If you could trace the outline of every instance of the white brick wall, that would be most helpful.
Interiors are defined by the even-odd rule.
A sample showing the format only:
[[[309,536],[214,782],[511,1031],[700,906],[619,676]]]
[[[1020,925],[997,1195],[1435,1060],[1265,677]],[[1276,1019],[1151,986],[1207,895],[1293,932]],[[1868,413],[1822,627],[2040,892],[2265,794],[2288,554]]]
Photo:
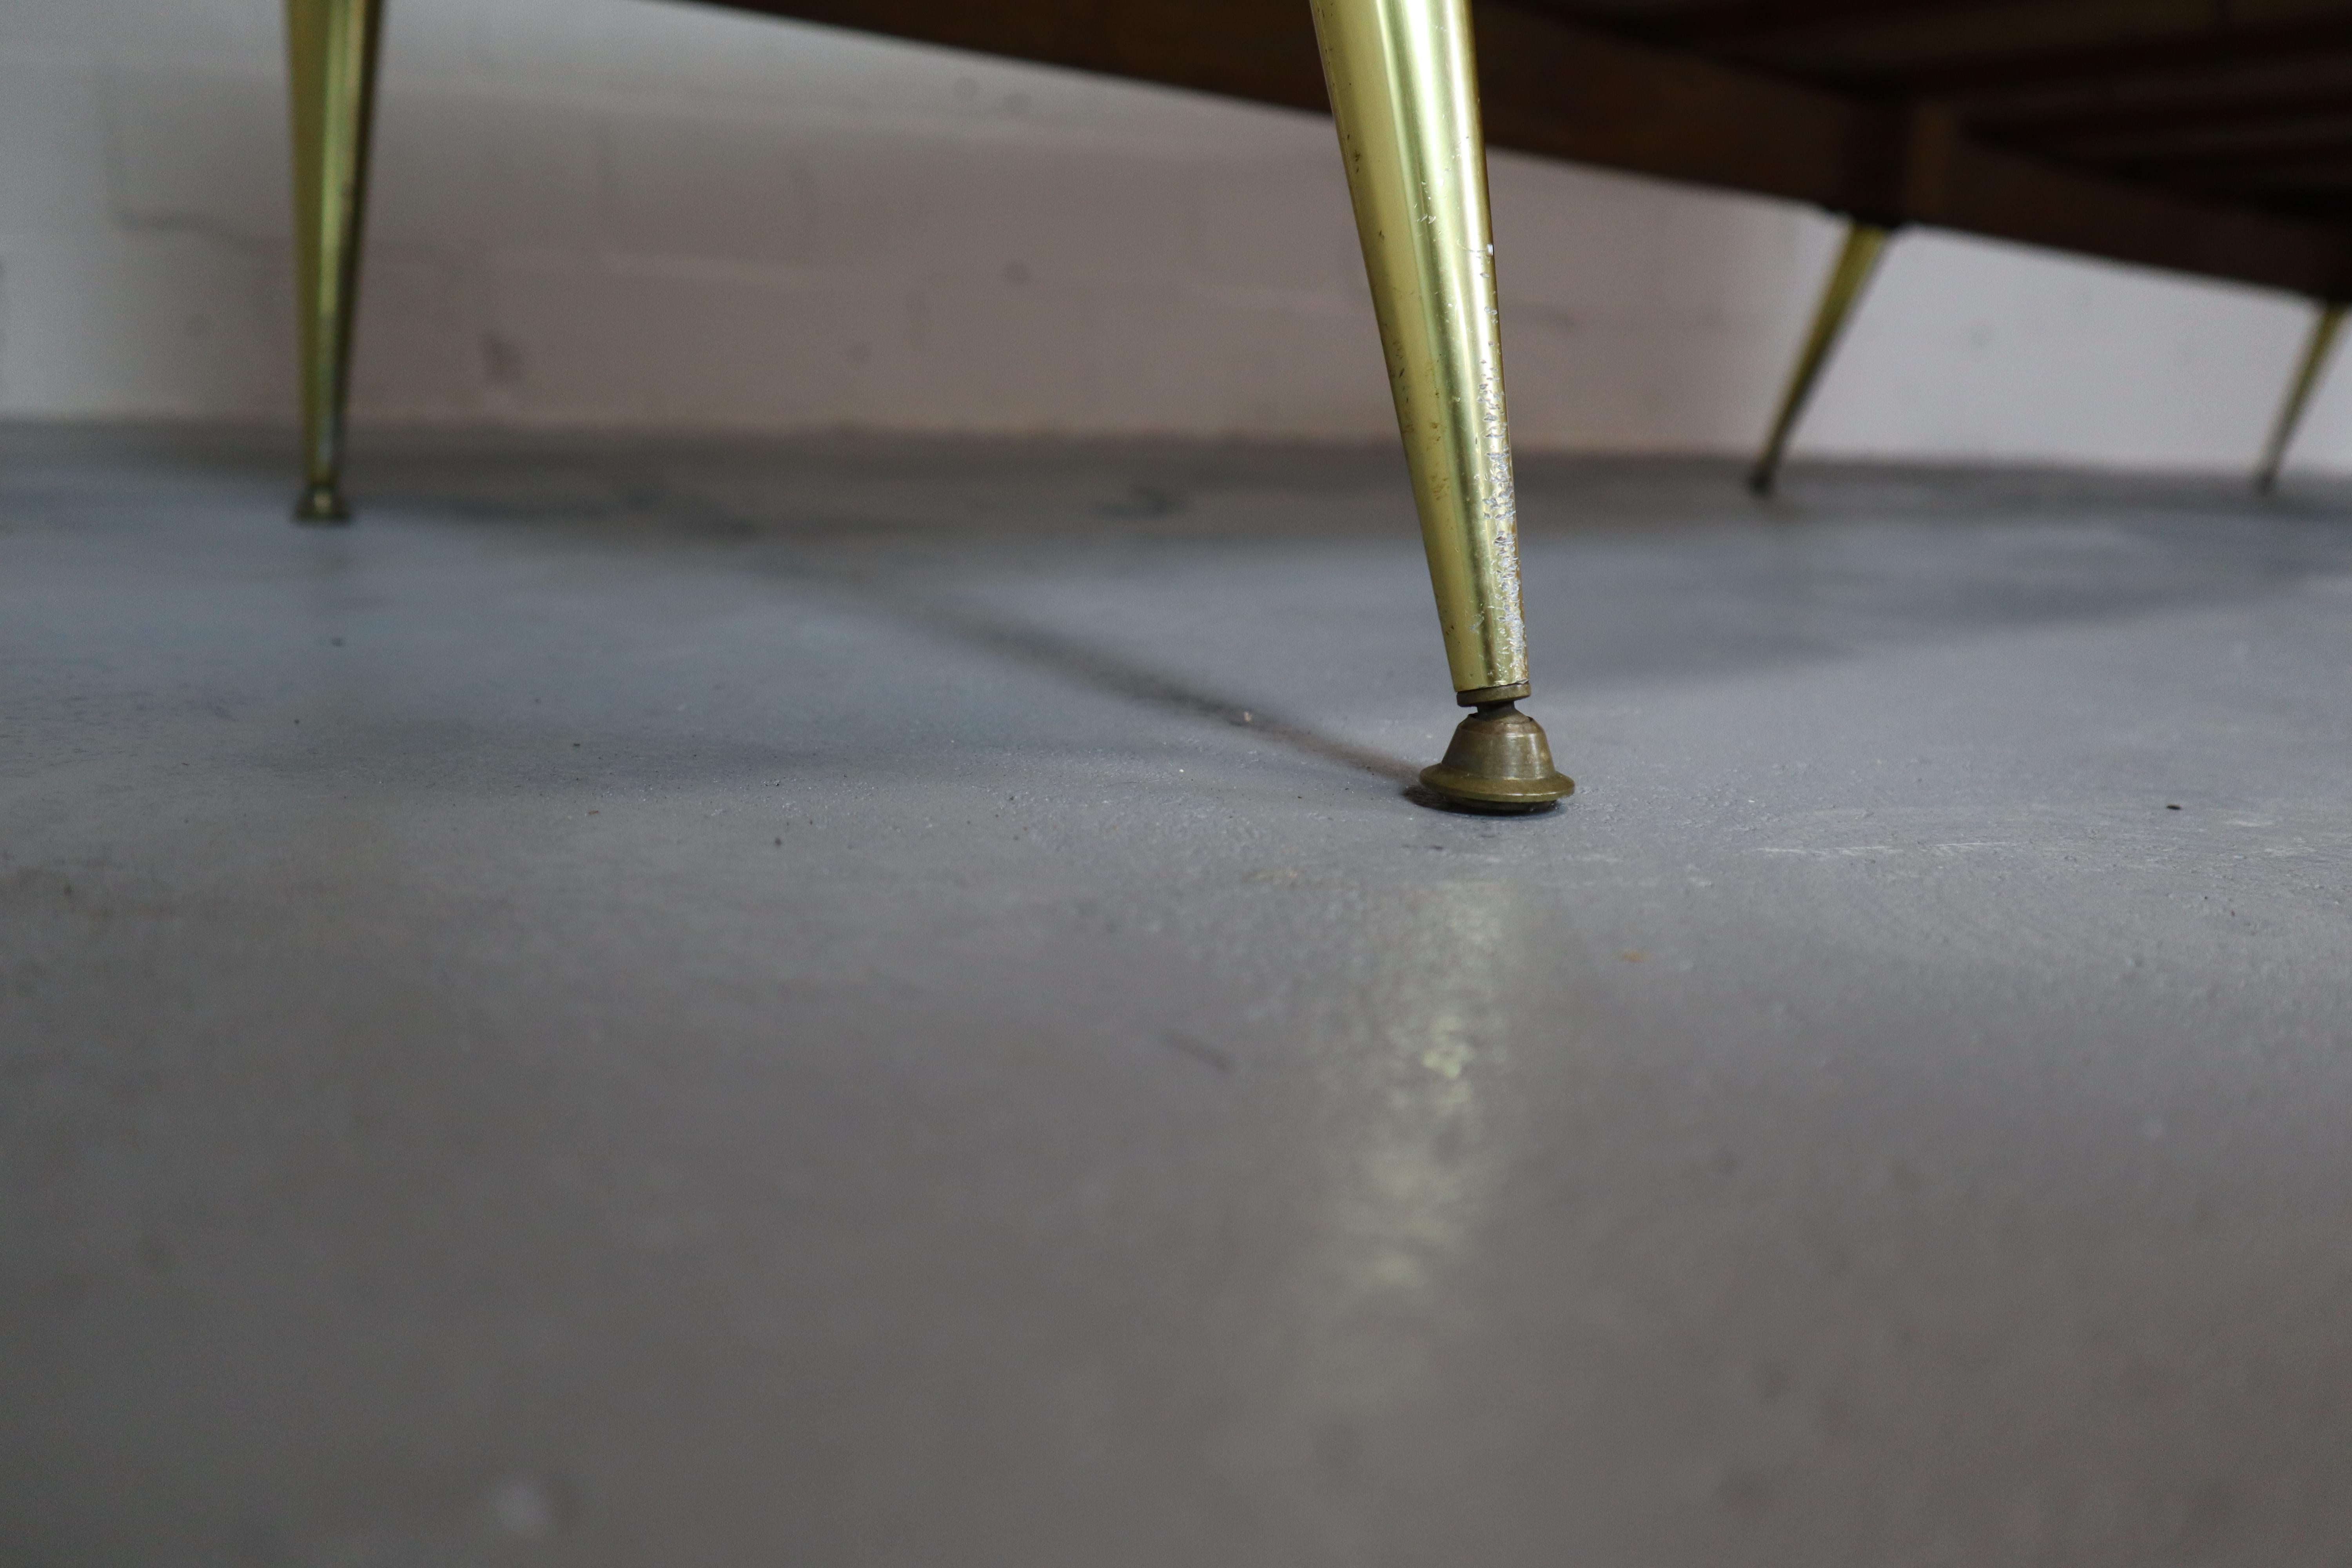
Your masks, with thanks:
[[[363,420],[1384,438],[1391,424],[1328,125],[1320,120],[653,0],[392,0],[356,402]],[[278,0],[8,0],[0,8],[0,416],[287,416],[293,395]],[[1811,451],[2236,468],[2251,462],[2308,318],[2296,301],[1930,235],[1899,243],[1801,437]],[[1744,452],[1762,425],[1836,232],[1809,211],[1498,155],[1493,168],[1515,428],[1528,447]],[[2352,466],[2352,374],[2325,391],[2299,454],[2305,462]]]

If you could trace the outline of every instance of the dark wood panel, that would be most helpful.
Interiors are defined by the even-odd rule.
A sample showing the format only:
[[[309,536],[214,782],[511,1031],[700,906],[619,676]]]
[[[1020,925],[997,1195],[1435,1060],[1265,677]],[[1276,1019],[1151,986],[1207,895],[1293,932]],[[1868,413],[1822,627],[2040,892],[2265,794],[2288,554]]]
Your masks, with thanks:
[[[1652,37],[1682,44],[1746,37],[1811,26],[1968,11],[1984,7],[1990,0],[1686,0],[1683,3],[1625,5],[1597,0],[1528,0],[1570,19],[1605,19],[1634,26]]]
[[[1289,107],[1326,111],[1328,106],[1309,12],[1304,0],[705,0],[711,4]]]
[[[2331,297],[2352,290],[2352,248],[2342,231],[2073,172],[1973,140],[1957,114],[1935,103],[1877,102],[1690,55],[1500,0],[1475,3],[1488,131],[1496,146],[1685,182],[1801,200],[1885,222],[1924,221],[2010,240]],[[716,0],[716,4],[1299,109],[1326,108],[1306,0]]]
[[[1822,79],[1861,84],[1943,66],[2001,68],[1999,61],[2082,52],[2211,43],[2342,19],[2347,11],[2343,0],[1969,0],[1963,4],[1904,2],[1886,5],[1807,5],[1792,16],[1790,6],[1740,23],[1659,22],[1654,29],[1657,40]]]
[[[2155,83],[2137,93],[2065,103],[2053,102],[1991,109],[1962,100],[1961,107],[1972,124],[2002,133],[2029,137],[2041,145],[2063,146],[2105,137],[2200,132],[2222,132],[2308,116],[2352,111],[2352,61],[2347,61],[2330,84],[2314,88],[2312,79],[2327,80],[2321,73],[2242,81],[2184,81],[2169,93]]]
[[[1519,151],[1668,178],[1797,199],[1839,209],[1885,206],[1894,174],[1885,157],[1886,129],[1879,117],[1833,94],[1581,28],[1504,5],[1475,6],[1485,113],[1491,141]]]
[[[2065,145],[2064,152],[2071,161],[2094,163],[2105,170],[2124,173],[2255,164],[2307,156],[2315,153],[2352,147],[2352,110],[2323,115],[2284,117],[2231,127],[2186,127],[2084,138]]]
[[[2116,182],[2074,174],[2017,154],[1972,147],[1954,163],[1938,219],[1957,228],[2174,270],[2287,288],[2310,296],[2337,297],[2347,290],[2346,247],[2336,234],[2249,211],[2239,212]]]
[[[2308,64],[2321,57],[2352,57],[2352,15],[2341,15],[2262,27],[2236,27],[2222,33],[2016,54],[1944,64],[1928,64],[1879,74],[1879,86],[1910,93],[1949,94],[2128,79],[2155,69],[2186,68],[2201,73],[2273,61]]]

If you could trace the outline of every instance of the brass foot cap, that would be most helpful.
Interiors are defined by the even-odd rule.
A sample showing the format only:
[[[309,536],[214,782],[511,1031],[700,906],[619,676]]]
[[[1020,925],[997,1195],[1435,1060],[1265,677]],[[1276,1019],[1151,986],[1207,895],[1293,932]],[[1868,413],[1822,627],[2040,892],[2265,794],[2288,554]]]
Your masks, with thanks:
[[[350,521],[351,511],[337,488],[332,483],[312,483],[306,488],[295,505],[293,515],[295,521],[307,524],[341,524]]]
[[[1460,723],[1442,762],[1423,771],[1420,776],[1423,785],[1450,803],[1489,811],[1530,811],[1541,809],[1573,794],[1574,782],[1556,770],[1542,727],[1508,700],[1483,707]]]

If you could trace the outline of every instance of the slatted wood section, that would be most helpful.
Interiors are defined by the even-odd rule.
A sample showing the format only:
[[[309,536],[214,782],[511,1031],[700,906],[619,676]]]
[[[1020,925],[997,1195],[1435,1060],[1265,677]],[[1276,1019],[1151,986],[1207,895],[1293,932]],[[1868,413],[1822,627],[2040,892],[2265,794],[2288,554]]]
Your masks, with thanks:
[[[1526,152],[1698,184],[1798,199],[1880,222],[1915,222],[2336,300],[2352,296],[2352,0],[1475,0],[1490,140]],[[1325,107],[1306,0],[719,0],[746,9],[1307,110]]]

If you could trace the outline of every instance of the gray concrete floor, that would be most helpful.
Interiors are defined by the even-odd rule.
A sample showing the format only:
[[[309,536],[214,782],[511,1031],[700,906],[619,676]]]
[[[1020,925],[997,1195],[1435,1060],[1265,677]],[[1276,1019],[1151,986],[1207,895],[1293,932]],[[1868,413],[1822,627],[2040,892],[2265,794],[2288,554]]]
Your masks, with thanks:
[[[1785,500],[1756,509],[1720,467],[1527,466],[1537,702],[1580,796],[1536,820],[1442,815],[1403,794],[1454,721],[1398,468],[1386,454],[953,445],[363,441],[356,530],[298,531],[271,444],[18,429],[0,447],[0,1558],[13,1566],[583,1564],[1929,1566],[2352,1563],[2351,531],[2336,494],[2257,507],[2221,484],[1799,470]]]

